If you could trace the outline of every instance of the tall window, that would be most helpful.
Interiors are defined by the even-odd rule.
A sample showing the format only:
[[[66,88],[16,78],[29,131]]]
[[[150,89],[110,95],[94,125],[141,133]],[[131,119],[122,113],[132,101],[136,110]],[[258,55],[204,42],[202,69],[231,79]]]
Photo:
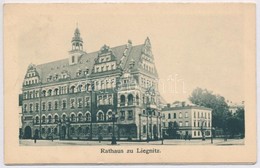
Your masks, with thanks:
[[[134,95],[130,94],[128,96],[128,105],[133,105],[133,96]]]
[[[70,102],[70,106],[71,108],[75,108],[75,99],[71,99]]]
[[[179,118],[182,118],[182,112],[179,112]]]
[[[185,121],[185,126],[189,126],[189,122],[187,121]]]
[[[36,124],[40,123],[39,122],[39,117],[37,115],[35,119]]]
[[[181,127],[183,126],[182,121],[179,122],[179,123],[180,128]]]
[[[174,119],[176,119],[176,113],[174,113]]]
[[[120,111],[120,119],[123,120],[125,119],[125,111]]]
[[[31,113],[33,110],[33,104],[30,104],[29,107]]]
[[[75,122],[76,121],[75,114],[71,114],[71,122]]]
[[[57,87],[54,91],[54,95],[58,95],[58,91],[59,91]]]
[[[146,133],[147,130],[146,125],[143,125],[143,133]]]
[[[62,103],[63,110],[64,109],[66,108],[66,100],[63,100]]]
[[[52,118],[49,114],[48,119],[48,123],[51,123]]]
[[[75,61],[75,56],[72,56],[72,63],[76,62]]]
[[[168,119],[171,119],[171,115],[172,114],[168,113]]]
[[[45,97],[46,95],[46,91],[44,89],[42,92],[42,96]]]
[[[63,113],[62,118],[63,122],[66,121],[66,115],[64,114]]]
[[[79,91],[77,92],[81,92],[82,90],[82,85],[79,85],[77,90]]]
[[[125,104],[125,97],[126,96],[122,95],[120,97],[120,106],[124,106]]]
[[[87,121],[91,121],[91,114],[90,113],[86,113],[86,119]]]
[[[188,118],[188,112],[185,112],[185,118]]]
[[[83,118],[81,113],[79,114],[78,115],[78,121],[81,122],[83,121]]]
[[[82,102],[82,98],[78,98],[78,108],[82,108],[83,104]]]
[[[39,103],[36,103],[36,107],[35,105],[36,109],[36,112],[40,111],[39,110]]]
[[[88,107],[90,106],[90,97],[86,97],[85,100],[85,106]]]
[[[51,108],[51,102],[48,102],[48,109],[50,112]]]
[[[52,89],[48,90],[48,96],[51,96],[52,94],[52,90],[50,90]]]
[[[44,116],[42,116],[42,123],[45,123],[46,121],[46,117]]]
[[[103,112],[98,112],[98,115],[97,120],[99,121],[103,121],[104,120],[104,116]]]
[[[132,120],[133,118],[133,110],[128,110],[128,120]]]
[[[46,109],[46,103],[44,101],[42,104],[42,110],[45,111]]]
[[[112,103],[112,95],[109,95],[108,98],[108,104],[111,105]]]
[[[59,117],[58,119],[58,115],[55,115],[54,119],[56,124],[57,122],[58,124]]]
[[[54,109],[57,110],[58,108],[58,101],[55,101],[54,106],[55,106]]]
[[[194,112],[194,118],[196,118],[196,112]]]

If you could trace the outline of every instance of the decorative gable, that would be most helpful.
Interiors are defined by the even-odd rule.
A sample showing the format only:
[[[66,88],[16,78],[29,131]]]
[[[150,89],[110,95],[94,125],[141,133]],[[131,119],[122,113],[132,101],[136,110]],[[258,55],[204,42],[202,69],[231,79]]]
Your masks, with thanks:
[[[94,73],[104,72],[106,71],[115,70],[117,68],[116,65],[116,57],[112,51],[109,46],[105,45],[100,49],[99,53],[98,51],[98,56],[95,61],[94,68]]]
[[[36,65],[32,64],[31,63],[28,67],[27,72],[25,76],[24,83],[25,86],[38,84],[40,81],[40,76],[36,68]]]

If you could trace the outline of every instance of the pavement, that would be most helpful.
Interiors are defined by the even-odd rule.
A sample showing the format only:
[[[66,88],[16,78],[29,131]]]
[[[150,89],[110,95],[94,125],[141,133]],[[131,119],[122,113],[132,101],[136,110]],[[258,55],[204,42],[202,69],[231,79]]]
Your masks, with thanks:
[[[223,146],[234,145],[244,145],[244,139],[229,139],[225,142],[224,139],[214,139],[212,144],[210,139],[205,139],[207,140],[203,141],[200,139],[184,140],[166,139],[168,140],[163,140],[163,144],[161,140],[159,141],[141,142],[137,142],[131,141],[133,142],[127,141],[117,141],[117,145],[129,146],[129,145],[219,145]],[[23,146],[72,146],[76,145],[83,146],[94,146],[107,145],[111,145],[111,141],[103,141],[99,142],[99,141],[69,140],[39,140],[35,143],[34,144],[34,140],[19,140],[20,145]]]

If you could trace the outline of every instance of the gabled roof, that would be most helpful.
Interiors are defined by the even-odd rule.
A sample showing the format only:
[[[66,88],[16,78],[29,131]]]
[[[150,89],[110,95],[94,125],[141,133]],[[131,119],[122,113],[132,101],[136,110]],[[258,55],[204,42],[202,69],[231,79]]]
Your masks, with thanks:
[[[67,71],[71,79],[77,78],[76,77],[76,75],[79,69],[84,70],[89,69],[90,74],[92,70],[95,63],[95,60],[98,56],[99,51],[95,51],[97,52],[88,53],[84,53],[79,59],[78,63],[75,65],[69,65],[69,60],[68,58],[43,64],[37,65],[36,68],[37,72],[39,73],[40,77],[42,83],[46,83],[49,76],[50,75],[54,76],[56,74],[60,75],[63,72]],[[142,52],[143,44],[135,46],[133,46],[129,47],[129,51],[127,52],[126,57],[122,63],[121,66],[123,70],[129,69],[129,64],[133,59],[135,62],[133,69],[138,69],[139,65],[139,60]],[[116,59],[117,64],[119,64],[122,57],[127,46],[128,45],[122,45],[115,47],[111,48],[112,51]]]

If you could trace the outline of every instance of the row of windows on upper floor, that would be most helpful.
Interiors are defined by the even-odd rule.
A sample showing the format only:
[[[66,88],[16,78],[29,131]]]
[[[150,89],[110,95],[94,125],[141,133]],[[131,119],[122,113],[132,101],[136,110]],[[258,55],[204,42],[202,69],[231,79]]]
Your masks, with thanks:
[[[147,87],[147,88],[152,86],[156,86],[154,81],[148,80],[150,79],[146,79],[142,77],[141,78],[141,86],[143,87]]]
[[[64,109],[68,108],[67,107],[67,99],[65,98],[60,101],[58,100],[54,100],[54,103],[50,101],[46,104],[46,102],[42,102],[41,105],[42,105],[42,109],[40,110],[44,111],[48,110],[49,111],[54,110],[58,110],[59,108]],[[82,97],[74,98],[70,98],[69,107],[72,109],[76,108],[90,107],[91,105],[91,100],[89,96],[86,96],[84,99],[84,103]],[[113,105],[113,95],[111,94],[105,94],[100,98],[98,100],[98,105]],[[34,103],[29,103],[29,108],[29,112],[34,112],[32,111],[39,112],[39,102],[36,102],[34,106]],[[23,112],[28,112],[28,105],[24,103],[23,108]]]
[[[34,72],[28,72],[26,76],[29,78],[31,77],[35,77],[36,75],[36,73]]]
[[[209,112],[193,112],[193,118],[204,118],[208,119],[206,118],[210,119],[211,117],[211,113]],[[187,112],[179,112],[178,118],[183,118],[183,113],[184,113],[186,119],[187,118],[189,117],[189,113]],[[168,113],[167,119],[171,119],[171,118],[175,119],[177,118],[177,114],[175,113],[173,113],[173,117],[171,113]],[[163,118],[165,118],[165,114],[164,113]]]
[[[106,65],[101,65],[103,64],[99,65],[95,65],[95,72],[103,72],[111,70],[115,70],[116,68],[116,67],[115,63],[111,63],[111,64],[106,63]]]
[[[41,117],[41,123],[58,123],[59,121],[64,122],[69,121],[73,123],[74,122],[88,122],[92,120],[91,115],[92,114],[88,111],[84,114],[81,112],[80,111],[77,115],[73,112],[72,111],[68,117],[65,113],[61,115],[61,118],[58,114],[54,114],[54,117],[50,114],[47,115],[47,118],[45,114],[44,113]],[[117,117],[113,118],[112,110],[108,110],[106,113],[101,110],[99,110],[96,114],[96,121],[111,121],[114,119],[118,119]],[[127,119],[129,120],[133,120],[133,110],[128,110],[127,113]],[[119,116],[120,120],[125,120],[126,118],[125,111],[121,111]],[[40,117],[37,115],[36,115],[33,120],[35,124],[39,124],[40,122]]]
[[[168,122],[168,128],[179,127],[183,127],[183,126],[187,127],[192,126],[192,124],[191,126],[189,121],[182,122],[184,121],[178,121],[180,122],[174,121],[176,122]],[[211,122],[209,121],[194,121],[193,123],[193,127],[211,127]],[[164,121],[163,123],[163,127],[166,127],[166,123]]]
[[[115,87],[115,80],[113,79],[109,81],[109,80],[96,81],[94,86],[90,84],[82,85],[78,85],[77,87],[73,85],[68,89],[68,87],[66,86],[62,86],[59,88],[44,90],[42,90],[42,97],[51,96],[56,96],[62,94],[75,93],[79,93],[84,91],[99,90],[113,88]],[[39,98],[40,94],[39,95],[39,90],[34,90],[32,91],[25,91],[23,94],[23,98],[26,99]]]
[[[29,79],[24,81],[26,82],[23,84],[27,85],[36,84],[40,81],[37,79]]]
[[[150,72],[153,73],[154,73],[154,68],[151,66],[144,63],[143,64],[143,69],[145,69],[145,70]]]

